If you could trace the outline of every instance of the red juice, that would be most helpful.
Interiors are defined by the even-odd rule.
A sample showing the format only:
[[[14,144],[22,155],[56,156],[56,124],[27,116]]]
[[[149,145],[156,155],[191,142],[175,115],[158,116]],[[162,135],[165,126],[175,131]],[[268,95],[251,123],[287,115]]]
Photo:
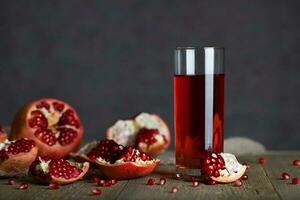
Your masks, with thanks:
[[[223,152],[224,109],[224,74],[217,74],[213,75],[194,75],[190,76],[186,75],[174,75],[174,111],[175,133],[176,159],[176,166],[180,168],[200,168],[201,161],[206,151]]]

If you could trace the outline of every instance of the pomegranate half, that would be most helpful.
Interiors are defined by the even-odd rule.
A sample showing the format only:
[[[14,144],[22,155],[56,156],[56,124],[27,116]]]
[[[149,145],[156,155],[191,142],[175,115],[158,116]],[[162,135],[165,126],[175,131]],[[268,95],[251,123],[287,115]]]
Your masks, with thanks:
[[[247,166],[243,165],[241,165],[233,154],[227,153],[208,153],[205,159],[203,159],[202,163],[202,167],[201,171],[203,175],[207,177],[207,178],[220,183],[228,183],[233,182],[241,178],[244,174],[247,168]]]
[[[112,140],[104,140],[97,142],[95,141],[88,144],[83,147],[75,154],[70,154],[74,157],[78,159],[83,159],[95,164],[106,177],[119,180],[139,177],[147,175],[154,171],[158,164],[159,164],[160,160],[154,159],[145,153],[141,152],[137,149],[131,146],[124,146],[118,144]]]
[[[119,120],[112,126],[107,129],[106,138],[111,139],[124,146],[128,145],[137,147],[141,151],[146,153],[149,155],[154,155],[158,154],[167,149],[170,143],[170,133],[169,129],[167,125],[158,115],[154,114],[144,113],[140,113],[132,119],[124,120]]]
[[[80,143],[83,133],[83,127],[79,117],[75,110],[71,106],[64,102],[56,99],[46,98],[34,101],[27,104],[22,108],[19,111],[16,115],[11,128],[11,139],[28,138],[32,139],[35,141],[38,148],[38,155],[43,156],[57,157],[59,158],[67,156],[70,152],[75,151]]]
[[[69,161],[62,158],[51,158],[46,156],[42,157],[39,156],[31,165],[29,170],[30,174],[40,181],[40,182],[47,183],[55,183],[61,185],[68,184],[76,181],[82,178],[87,172],[89,168],[89,163],[87,162],[82,163]]]
[[[2,142],[0,142],[0,176],[12,176],[23,175],[27,173],[28,169],[31,164],[35,159],[37,155],[37,148],[35,142],[32,140],[21,138],[23,139],[15,140],[17,141],[12,141],[6,140]]]

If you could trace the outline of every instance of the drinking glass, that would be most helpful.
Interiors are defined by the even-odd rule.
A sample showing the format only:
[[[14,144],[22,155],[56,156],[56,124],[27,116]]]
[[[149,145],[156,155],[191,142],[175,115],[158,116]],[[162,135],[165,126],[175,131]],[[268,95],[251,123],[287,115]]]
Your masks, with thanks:
[[[175,49],[175,73],[173,78],[174,84],[174,119],[175,137],[176,159],[176,167],[178,172],[184,174],[195,175],[200,174],[201,160],[207,152],[223,152],[224,130],[224,48],[216,47],[179,47]]]

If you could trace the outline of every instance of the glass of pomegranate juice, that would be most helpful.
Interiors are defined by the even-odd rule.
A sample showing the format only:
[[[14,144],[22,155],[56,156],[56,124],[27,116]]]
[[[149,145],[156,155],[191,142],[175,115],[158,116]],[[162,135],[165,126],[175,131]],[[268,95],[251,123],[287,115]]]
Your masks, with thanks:
[[[177,173],[185,175],[200,175],[201,160],[208,151],[223,152],[224,108],[224,48],[212,47],[180,47],[175,49],[175,62],[174,89],[174,119],[175,137],[176,159],[176,169]]]

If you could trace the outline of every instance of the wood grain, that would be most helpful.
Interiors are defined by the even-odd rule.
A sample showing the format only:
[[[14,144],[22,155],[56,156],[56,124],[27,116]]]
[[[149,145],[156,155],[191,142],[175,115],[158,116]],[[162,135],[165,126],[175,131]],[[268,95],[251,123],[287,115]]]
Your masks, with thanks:
[[[231,186],[233,184],[221,184],[212,186],[202,183],[197,187],[192,187],[191,183],[186,181],[175,179],[175,173],[174,156],[173,152],[169,151],[160,156],[162,162],[155,172],[149,176],[135,179],[120,181],[115,186],[109,187],[99,187],[89,181],[88,177],[83,180],[70,185],[62,186],[57,190],[49,190],[47,186],[36,184],[29,182],[29,189],[25,190],[18,190],[17,188],[23,179],[21,178],[17,179],[17,184],[13,186],[7,184],[7,179],[0,179],[0,199],[10,200],[19,199],[32,199],[36,200],[55,199],[67,200],[70,199],[146,199],[235,199],[300,199],[300,185],[291,185],[289,181],[280,180],[280,176],[282,172],[286,171],[293,177],[300,177],[300,168],[290,165],[294,159],[300,159],[300,152],[269,152],[264,155],[247,155],[239,157],[240,161],[249,163],[251,166],[247,172],[249,179],[243,182],[243,186],[239,188]],[[167,183],[162,186],[158,185],[150,186],[146,185],[147,181],[149,177],[155,178],[156,182],[162,177],[167,177]],[[91,195],[92,188],[98,188],[102,190],[102,194],[96,197]],[[265,165],[258,164],[257,159],[262,156],[268,160]],[[171,193],[171,189],[175,186],[180,190],[176,193]]]

